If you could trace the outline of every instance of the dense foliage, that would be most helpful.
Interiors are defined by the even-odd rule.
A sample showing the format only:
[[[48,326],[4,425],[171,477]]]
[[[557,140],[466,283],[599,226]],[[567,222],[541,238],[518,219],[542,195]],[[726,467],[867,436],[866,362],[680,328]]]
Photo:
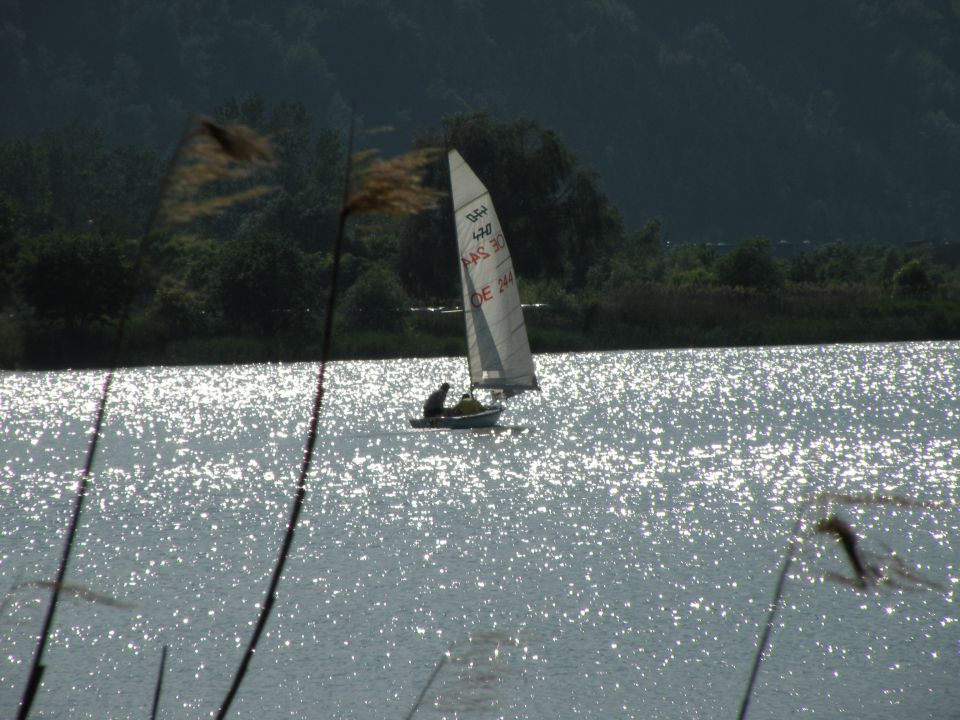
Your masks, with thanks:
[[[0,320],[0,364],[5,367],[81,366],[105,363],[124,296],[136,290],[124,359],[128,362],[156,364],[316,358],[331,270],[331,249],[342,192],[345,151],[336,132],[311,133],[312,120],[303,106],[288,103],[269,108],[261,98],[227,102],[215,111],[222,120],[240,120],[271,135],[279,160],[267,179],[274,192],[215,216],[152,235],[140,283],[130,288],[132,255],[159,188],[162,162],[152,151],[105,147],[98,132],[48,132],[35,139],[0,143],[0,253],[4,259],[0,288],[5,311]],[[534,351],[602,348],[960,337],[960,258],[945,255],[943,246],[901,248],[895,245],[810,244],[803,251],[749,235],[727,249],[713,243],[667,243],[660,220],[650,220],[639,230],[626,233],[621,217],[600,188],[599,179],[553,131],[527,118],[502,123],[481,112],[446,117],[444,128],[424,131],[418,145],[454,144],[490,186],[515,259],[523,299],[538,306],[527,311]],[[341,265],[334,352],[343,357],[463,353],[462,317],[427,311],[424,306],[458,307],[460,291],[449,201],[438,209],[401,220],[381,217],[351,219]],[[446,160],[441,156],[428,168],[428,184],[448,188]]]

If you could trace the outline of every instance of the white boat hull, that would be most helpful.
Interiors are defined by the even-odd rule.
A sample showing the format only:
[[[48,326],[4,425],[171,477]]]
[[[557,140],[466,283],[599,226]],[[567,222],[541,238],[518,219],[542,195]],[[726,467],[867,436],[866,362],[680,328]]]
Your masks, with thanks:
[[[463,429],[486,428],[495,426],[503,408],[496,406],[479,413],[466,415],[411,418],[410,423],[413,428],[422,429]]]

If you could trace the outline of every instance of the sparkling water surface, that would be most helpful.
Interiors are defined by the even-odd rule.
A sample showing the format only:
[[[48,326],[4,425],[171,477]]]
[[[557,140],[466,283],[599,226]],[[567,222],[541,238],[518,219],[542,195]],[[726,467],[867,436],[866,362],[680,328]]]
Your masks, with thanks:
[[[307,500],[270,623],[230,716],[238,718],[404,718],[438,667],[415,718],[736,718],[795,520],[802,517],[799,550],[784,589],[784,602],[753,696],[750,717],[835,716],[914,719],[955,716],[960,705],[960,616],[956,604],[960,534],[960,342],[545,355],[536,358],[543,391],[512,398],[497,430],[416,432],[406,424],[430,389],[448,379],[456,392],[468,382],[462,358],[332,363]],[[314,364],[126,369],[117,375],[80,529],[32,718],[148,718],[163,645],[169,646],[159,717],[204,719],[217,710],[249,638],[283,534],[302,455],[316,374]],[[0,717],[14,716],[55,574],[103,378],[100,372],[0,373],[0,593]],[[878,588],[864,593],[842,581],[853,574],[837,540],[814,529],[830,513],[853,526],[863,551],[886,575]],[[826,492],[860,496],[859,503],[816,502]]]

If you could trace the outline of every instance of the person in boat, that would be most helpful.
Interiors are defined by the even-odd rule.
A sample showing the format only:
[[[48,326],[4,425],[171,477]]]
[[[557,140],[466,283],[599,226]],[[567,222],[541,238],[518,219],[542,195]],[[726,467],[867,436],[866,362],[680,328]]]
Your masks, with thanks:
[[[464,393],[456,405],[451,409],[450,414],[455,415],[469,415],[483,412],[486,408],[468,393]]]
[[[450,387],[449,383],[443,382],[439,388],[429,395],[423,406],[423,417],[439,417],[445,415],[444,406],[447,393]]]

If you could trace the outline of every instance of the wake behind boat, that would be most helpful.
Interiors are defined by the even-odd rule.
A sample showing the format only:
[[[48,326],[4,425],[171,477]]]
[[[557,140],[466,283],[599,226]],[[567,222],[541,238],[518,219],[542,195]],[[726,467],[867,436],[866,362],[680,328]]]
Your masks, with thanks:
[[[471,389],[487,389],[497,396],[507,398],[528,390],[539,390],[511,257],[488,190],[456,150],[449,150],[448,157],[460,265]],[[494,426],[504,407],[495,404],[477,413],[461,415],[440,415],[410,419],[414,428],[445,428],[452,429]]]

